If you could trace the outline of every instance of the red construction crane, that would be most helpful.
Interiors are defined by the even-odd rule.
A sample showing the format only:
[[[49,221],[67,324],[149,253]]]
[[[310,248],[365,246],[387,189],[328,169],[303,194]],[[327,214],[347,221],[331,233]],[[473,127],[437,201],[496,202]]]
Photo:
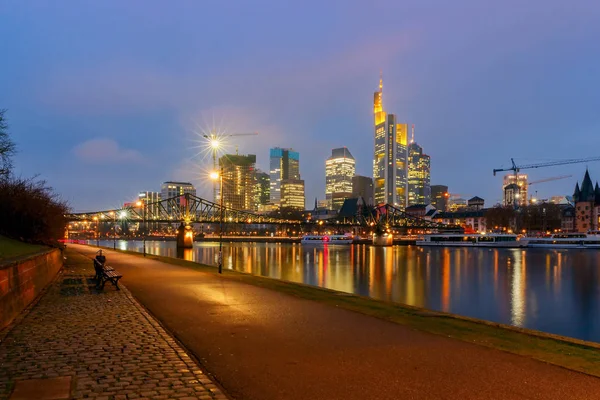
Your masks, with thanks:
[[[541,183],[558,180],[564,179],[572,177],[572,175],[564,175],[562,176],[552,177],[539,180],[530,182],[527,184],[530,185]]]
[[[506,168],[493,169],[494,177],[497,172],[508,171],[514,171],[515,177],[520,170],[545,167],[561,165],[580,163],[595,161],[599,161],[600,157],[588,157],[590,158],[574,159],[558,160],[549,162],[534,164],[516,165],[513,158],[511,158],[512,167]]]

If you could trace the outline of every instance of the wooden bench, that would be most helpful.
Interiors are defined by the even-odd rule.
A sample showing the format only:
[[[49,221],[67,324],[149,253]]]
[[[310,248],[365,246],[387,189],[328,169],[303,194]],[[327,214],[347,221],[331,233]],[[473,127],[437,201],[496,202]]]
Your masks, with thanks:
[[[122,275],[120,274],[113,268],[94,259],[94,268],[96,273],[95,278],[96,282],[97,282],[96,286],[99,290],[103,290],[106,282],[109,281],[115,286],[116,290],[121,290],[118,286],[118,282]]]

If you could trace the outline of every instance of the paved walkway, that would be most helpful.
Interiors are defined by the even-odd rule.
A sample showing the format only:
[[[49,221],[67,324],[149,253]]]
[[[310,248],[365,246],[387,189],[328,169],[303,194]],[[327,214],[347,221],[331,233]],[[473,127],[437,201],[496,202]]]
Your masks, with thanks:
[[[232,397],[239,399],[260,400],[342,399],[346,400],[425,399],[545,399],[600,399],[600,379],[554,366],[528,358],[410,329],[401,325],[239,282],[234,279],[136,256],[107,251],[108,263],[124,274],[123,280],[136,298],[182,341]],[[73,245],[71,249],[91,256],[96,249]]]
[[[73,377],[70,381],[72,398],[77,399],[87,398],[94,399],[228,399],[223,393],[177,343],[133,298],[126,288],[118,292],[108,282],[103,292],[97,292],[94,288],[94,283],[89,279],[94,273],[91,260],[75,252],[71,252],[58,278],[28,313],[24,313],[8,330],[0,332],[0,400],[7,399],[13,388],[25,387],[26,379],[44,379],[41,384],[33,382],[38,388],[58,377]]]

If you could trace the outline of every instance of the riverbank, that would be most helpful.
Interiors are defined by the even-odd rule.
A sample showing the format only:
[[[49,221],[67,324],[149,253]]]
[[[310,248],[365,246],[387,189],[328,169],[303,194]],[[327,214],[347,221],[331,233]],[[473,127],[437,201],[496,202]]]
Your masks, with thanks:
[[[224,270],[223,278],[245,283],[333,306],[361,313],[403,325],[422,331],[453,338],[487,347],[510,352],[600,377],[600,344],[485,321],[393,303],[312,286],[256,276],[240,272]],[[203,272],[216,273],[216,268],[189,261],[159,256],[147,255],[147,259],[160,261],[171,264],[192,268]],[[125,253],[144,258],[139,252],[123,251]]]

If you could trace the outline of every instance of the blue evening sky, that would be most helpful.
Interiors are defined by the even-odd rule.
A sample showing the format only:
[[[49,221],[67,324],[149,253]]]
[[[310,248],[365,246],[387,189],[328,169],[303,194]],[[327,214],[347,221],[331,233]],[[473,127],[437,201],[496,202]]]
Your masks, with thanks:
[[[268,171],[269,147],[291,147],[300,152],[301,177],[306,181],[307,206],[311,207],[315,197],[324,198],[324,163],[334,147],[347,146],[357,160],[357,173],[371,176],[373,147],[372,112],[373,91],[377,89],[380,69],[384,74],[384,108],[416,127],[416,140],[431,157],[432,184],[448,184],[452,193],[483,197],[489,206],[501,199],[501,177],[492,177],[492,169],[509,165],[511,156],[523,163],[600,155],[600,3],[593,1],[354,1],[213,1],[5,0],[0,3],[0,108],[7,108],[11,133],[20,150],[15,160],[17,174],[27,177],[39,174],[78,211],[112,208],[135,199],[138,191],[157,190],[165,180],[188,180],[197,185],[199,196],[212,197],[206,175],[212,159],[202,147],[201,134],[214,128],[231,132],[259,132],[258,136],[236,137],[230,142],[229,152],[256,154],[258,167]],[[570,194],[588,166],[593,180],[600,180],[600,161],[585,164],[530,170],[530,180],[573,174],[571,178],[530,186],[541,197]]]

